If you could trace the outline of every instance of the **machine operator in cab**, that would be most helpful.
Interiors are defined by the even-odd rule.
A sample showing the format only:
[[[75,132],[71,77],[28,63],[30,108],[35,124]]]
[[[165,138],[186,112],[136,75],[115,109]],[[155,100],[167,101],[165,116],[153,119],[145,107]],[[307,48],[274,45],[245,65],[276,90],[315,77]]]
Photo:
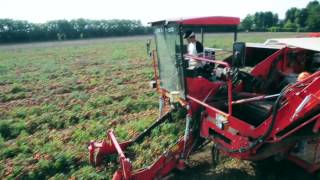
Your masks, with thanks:
[[[210,80],[211,77],[212,79],[211,71],[212,73],[212,64],[209,64],[203,61],[199,61],[191,58],[189,60],[189,65],[187,69],[187,76],[192,77],[197,77],[201,76],[202,77]],[[197,40],[194,32],[190,30],[186,30],[184,34],[184,39],[186,39],[188,44],[187,45],[187,53],[188,55],[197,56],[203,56],[204,54],[204,48],[202,44]]]
[[[194,32],[190,30],[187,30],[184,35],[184,39],[186,39],[188,44],[187,47],[187,49],[188,55],[197,56],[203,53],[204,51],[203,45],[197,40]],[[189,65],[188,69],[192,70],[196,68],[202,67],[203,65],[201,61],[193,60],[195,59],[190,59],[189,61]]]

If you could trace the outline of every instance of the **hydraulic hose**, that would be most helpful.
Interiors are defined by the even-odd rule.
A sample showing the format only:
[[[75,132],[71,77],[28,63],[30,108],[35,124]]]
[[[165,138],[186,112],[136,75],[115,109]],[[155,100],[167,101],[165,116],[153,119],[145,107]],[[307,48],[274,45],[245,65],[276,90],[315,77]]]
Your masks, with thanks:
[[[280,103],[282,99],[284,94],[285,94],[285,90],[286,90],[288,86],[287,86],[283,88],[276,100],[274,105],[272,109],[272,119],[268,128],[264,134],[258,138],[250,145],[246,147],[244,147],[237,149],[229,150],[231,149],[224,148],[222,145],[220,148],[229,153],[239,153],[248,151],[252,149],[265,142],[266,138],[269,136],[272,131],[274,127],[278,112],[278,111],[280,107]]]

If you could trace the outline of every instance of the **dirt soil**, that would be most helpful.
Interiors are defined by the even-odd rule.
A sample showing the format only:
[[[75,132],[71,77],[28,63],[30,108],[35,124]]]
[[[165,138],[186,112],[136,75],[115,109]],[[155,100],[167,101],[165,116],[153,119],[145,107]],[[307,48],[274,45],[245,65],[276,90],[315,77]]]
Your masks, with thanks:
[[[169,179],[182,180],[246,180],[301,180],[315,180],[320,178],[308,173],[301,168],[292,163],[285,160],[279,161],[275,161],[274,159],[270,159],[260,162],[253,162],[242,160],[226,158],[217,166],[213,167],[211,155],[211,150],[209,146],[199,152],[198,152],[190,157],[189,165],[187,169],[183,171],[177,171],[172,174]]]

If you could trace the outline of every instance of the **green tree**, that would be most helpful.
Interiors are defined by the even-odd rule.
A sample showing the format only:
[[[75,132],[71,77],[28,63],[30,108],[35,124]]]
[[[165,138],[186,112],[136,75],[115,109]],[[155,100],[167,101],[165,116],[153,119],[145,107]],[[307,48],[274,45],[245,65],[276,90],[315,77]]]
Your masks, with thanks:
[[[319,6],[319,1],[318,0],[314,0],[314,1],[309,2],[306,8],[309,10],[315,7]]]
[[[263,18],[262,12],[256,12],[254,15],[254,21],[255,29],[258,30],[262,28],[263,28],[264,23],[263,20],[262,16]]]
[[[253,19],[255,28],[253,29],[260,30],[266,30],[268,28],[275,26],[279,23],[278,15],[273,13],[269,11],[265,12],[257,12],[253,15]]]
[[[296,18],[297,13],[298,15],[297,11],[299,11],[299,9],[295,7],[288,9],[285,14],[285,22],[290,21],[291,21],[291,23],[295,22]]]
[[[273,24],[271,25],[276,26],[279,24],[279,19],[278,14],[273,14]]]
[[[272,12],[269,11],[267,12],[262,13],[264,14],[263,17],[264,21],[263,19],[264,24],[264,28],[268,28],[274,25],[274,16]]]
[[[308,15],[306,23],[307,26],[310,31],[320,31],[320,5],[318,1],[312,1],[307,5],[307,9]]]
[[[26,21],[20,21],[8,19],[0,19],[0,43],[9,42],[41,41],[52,40],[58,40],[84,38],[104,37],[111,36],[120,36],[135,35],[142,34],[151,33],[151,28],[143,26],[140,21],[128,20],[99,20],[77,19],[69,21],[65,20],[60,20],[50,21],[45,23],[39,24],[30,23]]]
[[[306,23],[308,16],[308,10],[306,8],[302,8],[302,9],[296,12],[296,17],[295,22],[298,26],[302,28],[306,27]]]
[[[248,15],[242,20],[241,25],[243,28],[243,29],[247,30],[251,30],[253,26],[254,21],[254,17],[253,16],[249,14],[250,15]]]
[[[294,23],[290,21],[292,20],[288,20],[284,25],[284,28],[288,31],[296,31],[297,27],[298,26]]]

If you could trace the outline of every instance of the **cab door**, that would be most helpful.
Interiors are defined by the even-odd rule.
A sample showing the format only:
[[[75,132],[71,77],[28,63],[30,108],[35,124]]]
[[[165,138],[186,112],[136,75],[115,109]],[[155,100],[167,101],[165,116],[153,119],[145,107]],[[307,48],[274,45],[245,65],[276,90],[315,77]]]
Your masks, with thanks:
[[[169,25],[165,26],[156,26],[154,30],[156,43],[159,73],[160,77],[160,88],[167,90],[171,94],[176,94],[185,99],[184,84],[183,69],[183,65],[180,48],[180,39],[178,26],[174,25]]]

